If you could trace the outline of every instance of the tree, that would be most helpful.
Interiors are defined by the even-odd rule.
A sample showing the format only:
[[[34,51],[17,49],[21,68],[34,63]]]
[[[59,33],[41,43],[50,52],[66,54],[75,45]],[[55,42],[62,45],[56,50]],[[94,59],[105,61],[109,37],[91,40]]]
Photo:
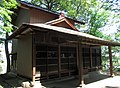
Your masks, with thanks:
[[[0,25],[0,29],[2,29],[2,32],[1,30],[0,34],[4,34],[6,36],[6,39],[8,39],[7,38],[9,35],[7,34],[13,30],[13,25],[11,24],[12,18],[11,20],[11,16],[13,13],[12,9],[16,8],[17,7],[17,3],[16,0],[0,0],[0,19],[2,24]],[[1,40],[5,40],[5,47],[7,62],[7,72],[11,71],[10,70],[10,61],[8,49],[8,41],[6,40],[5,39],[1,39]]]
[[[0,73],[3,71],[2,66],[0,66]],[[4,63],[4,61],[2,60],[0,60],[0,64]]]
[[[107,24],[109,28],[107,29],[113,28],[110,30],[116,30],[116,32],[114,33],[112,33],[112,37],[113,39],[112,40],[116,42],[120,42],[120,0],[103,0],[102,2],[104,3],[103,8],[106,10],[111,12],[111,16],[109,18],[109,22],[107,22]],[[120,62],[120,57],[119,59],[120,55],[118,55],[120,51],[120,47],[114,47],[112,48],[113,52],[113,61],[114,61],[116,62],[112,64],[117,65],[119,66],[120,64],[119,60]]]
[[[54,10],[56,8],[57,9],[60,3],[60,0],[31,0],[31,4],[32,3],[36,5],[41,6],[48,9],[49,10]]]
[[[120,17],[120,0],[101,0],[104,4],[102,8],[103,8],[107,11],[110,11],[111,16],[109,16],[108,20],[109,18],[109,22],[107,22],[108,27],[111,28],[112,26],[112,29],[114,25],[114,30],[117,29],[119,33],[120,25],[120,19],[119,21]]]
[[[104,36],[100,29],[99,28],[103,27],[106,23],[109,20],[107,19],[109,16],[109,11],[106,11],[105,8],[103,8],[104,3],[100,1],[94,0],[32,0],[31,3],[32,3],[39,6],[43,7],[49,10],[55,11],[55,12],[64,10],[65,11],[67,12],[67,16],[72,18],[78,20],[86,22],[86,25],[83,27],[87,27],[85,28],[88,30],[84,31],[85,32],[98,37],[102,37]],[[79,28],[83,25],[76,24],[78,25],[75,25]]]

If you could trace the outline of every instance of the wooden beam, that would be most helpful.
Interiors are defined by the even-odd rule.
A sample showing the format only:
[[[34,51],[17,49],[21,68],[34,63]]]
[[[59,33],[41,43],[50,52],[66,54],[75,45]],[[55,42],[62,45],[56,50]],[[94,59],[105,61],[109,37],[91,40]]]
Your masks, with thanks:
[[[110,68],[110,76],[113,76],[113,68],[112,57],[111,46],[108,46],[109,52],[109,56]]]
[[[20,6],[21,8],[29,10],[30,8],[22,4],[20,4]]]
[[[77,57],[78,61],[77,59],[78,63],[78,69],[79,73],[78,71],[79,75],[79,86],[82,87],[83,87],[84,83],[83,72],[83,62],[82,49],[82,44],[81,40],[78,40],[78,59]]]

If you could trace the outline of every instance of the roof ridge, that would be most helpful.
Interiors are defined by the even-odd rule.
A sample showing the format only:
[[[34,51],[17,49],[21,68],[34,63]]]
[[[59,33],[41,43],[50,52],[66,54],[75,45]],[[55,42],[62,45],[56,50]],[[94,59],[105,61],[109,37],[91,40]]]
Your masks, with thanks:
[[[62,20],[63,22],[64,18],[65,17],[63,17],[53,20],[47,22],[44,24],[52,24],[54,22],[58,22],[56,21]]]
[[[60,23],[64,21],[73,29],[77,31],[79,30],[72,24],[64,17],[60,17],[60,18],[47,22],[44,24],[50,25],[54,25]]]

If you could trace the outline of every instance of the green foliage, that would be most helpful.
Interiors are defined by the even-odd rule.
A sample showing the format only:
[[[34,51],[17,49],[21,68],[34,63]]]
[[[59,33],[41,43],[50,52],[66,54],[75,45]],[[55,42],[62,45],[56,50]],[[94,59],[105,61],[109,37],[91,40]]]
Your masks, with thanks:
[[[116,68],[120,66],[120,59],[119,55],[118,55],[120,51],[119,52],[120,48],[120,47],[116,46],[117,47],[112,47],[112,55],[113,69],[115,71],[119,70],[118,69],[118,68]],[[109,64],[109,58],[108,47],[104,47],[106,46],[102,47],[102,60],[103,70],[109,70],[109,67],[106,67],[109,66],[110,62]],[[120,68],[119,68],[119,69],[120,69]]]
[[[116,32],[118,33],[115,33],[115,39],[116,41],[120,41],[120,32]]]
[[[0,84],[0,88],[4,88],[1,86]]]
[[[117,28],[118,28],[118,33],[120,29],[120,0],[102,0],[104,4],[103,7],[106,11],[110,11],[111,13],[109,14],[111,14],[109,18],[109,21],[107,25],[111,26],[109,27],[113,26]],[[113,30],[115,30],[114,28]]]
[[[57,0],[31,0],[31,4],[32,3],[39,6],[46,8],[49,10],[57,11],[58,6],[59,8],[60,3],[59,2],[61,1]]]
[[[13,25],[11,23],[12,19],[11,18],[12,13],[13,15],[13,11],[10,9],[15,9],[17,7],[17,3],[16,0],[11,0],[5,1],[7,0],[1,0],[0,3],[0,13],[1,11],[0,16],[1,17],[4,24],[5,25],[0,25],[0,28],[4,30],[5,31],[10,32],[13,28],[12,27]]]
[[[4,61],[2,60],[0,60],[0,63],[4,63]]]
[[[10,31],[14,29],[12,28],[13,26],[11,22],[12,22],[11,16],[13,13],[12,9],[13,9],[17,8],[17,4],[16,0],[0,0],[0,29],[2,29],[1,33],[0,31],[1,34],[0,35],[3,34],[4,34],[4,37],[5,35],[7,39],[8,36],[6,35],[5,34],[5,33],[8,34],[8,32],[12,32]],[[7,53],[8,49],[7,51],[8,46],[8,42],[6,41],[5,41],[5,46],[6,56],[8,56],[7,54],[9,53]],[[9,59],[10,61],[9,57],[7,57],[7,71],[9,67],[10,69],[9,62],[10,64]],[[0,43],[2,43],[1,40]],[[2,71],[2,66],[1,69]]]
[[[85,28],[86,26],[87,30],[85,32],[98,37],[102,37],[104,36],[100,29],[98,28],[104,27],[102,26],[106,26],[105,25],[108,20],[109,14],[110,16],[109,11],[106,11],[103,7],[102,9],[103,3],[101,1],[93,0],[32,0],[32,4],[33,3],[37,5],[41,6],[48,9],[49,10],[57,11],[61,11],[63,10],[67,11],[67,16],[72,18],[75,19],[86,22]],[[81,27],[81,25],[79,26],[78,24],[77,27]]]

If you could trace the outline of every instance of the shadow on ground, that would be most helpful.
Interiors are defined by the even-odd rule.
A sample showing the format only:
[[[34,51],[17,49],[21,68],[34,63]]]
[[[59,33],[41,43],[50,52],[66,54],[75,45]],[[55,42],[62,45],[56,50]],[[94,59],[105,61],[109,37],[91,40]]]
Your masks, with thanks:
[[[106,75],[102,73],[98,72],[90,72],[89,75],[89,77],[86,77],[85,80],[85,84],[87,84],[101,80],[111,77],[108,75]]]
[[[77,76],[77,78],[73,77],[69,78],[67,80],[67,78],[63,80],[63,79],[56,81],[54,81],[42,83],[42,85],[46,87],[47,88],[75,88],[79,86],[79,80]],[[85,75],[85,84],[87,84],[101,80],[108,78],[110,77],[107,75],[102,74],[99,72],[90,72],[89,75]],[[110,88],[112,88],[111,86]]]
[[[42,85],[46,88],[75,88],[79,85],[79,81],[78,77],[69,77],[71,78],[66,78],[62,79],[64,78],[57,80],[55,80],[47,82],[42,83]],[[0,75],[0,85],[4,88],[10,88],[17,87],[21,87],[22,82],[28,81],[28,80],[22,77],[15,75],[17,74],[11,73],[6,74]],[[87,84],[100,80],[108,78],[109,76],[102,74],[99,72],[90,72],[88,76],[87,74],[85,77],[85,84]],[[113,87],[106,86],[106,88],[111,88]]]
[[[107,86],[104,88],[120,88],[120,87],[115,87]]]
[[[4,88],[11,88],[16,87],[14,88],[21,87],[22,82],[24,82],[28,80],[26,79],[21,77],[16,75],[17,74],[15,74],[11,72],[9,73],[8,73],[0,75],[0,85]]]

